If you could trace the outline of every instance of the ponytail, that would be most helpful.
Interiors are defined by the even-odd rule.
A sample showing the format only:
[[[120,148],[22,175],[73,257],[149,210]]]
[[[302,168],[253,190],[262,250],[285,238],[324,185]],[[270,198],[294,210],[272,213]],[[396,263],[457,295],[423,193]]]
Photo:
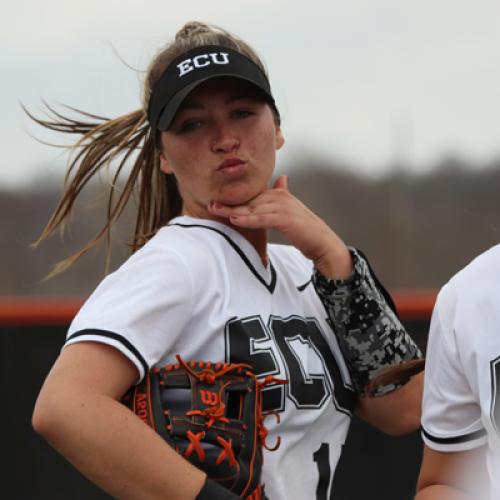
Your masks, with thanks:
[[[64,191],[60,200],[41,235],[35,243],[35,247],[59,230],[63,230],[69,219],[78,196],[91,179],[104,168],[109,167],[112,162],[118,161],[109,190],[107,204],[107,215],[105,223],[93,239],[77,252],[57,264],[49,276],[58,274],[66,269],[104,238],[106,237],[109,261],[111,246],[111,230],[122,214],[132,195],[137,195],[138,204],[134,234],[131,244],[133,252],[146,243],[156,232],[172,218],[180,214],[182,205],[174,177],[170,175],[167,176],[160,171],[158,150],[155,145],[155,138],[147,120],[145,112],[141,109],[114,119],[109,119],[71,108],[80,117],[72,118],[62,114],[47,105],[49,119],[41,120],[25,110],[29,117],[41,126],[58,132],[81,135],[80,139],[70,148],[71,155],[65,179]],[[130,172],[123,186],[118,184],[118,180],[124,168],[135,153]]]

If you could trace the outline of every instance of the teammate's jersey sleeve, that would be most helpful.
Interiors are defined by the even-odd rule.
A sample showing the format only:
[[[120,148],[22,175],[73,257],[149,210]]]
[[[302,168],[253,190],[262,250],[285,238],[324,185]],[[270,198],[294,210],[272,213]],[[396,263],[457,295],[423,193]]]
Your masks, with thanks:
[[[194,288],[192,275],[181,255],[152,241],[133,255],[116,271],[105,278],[85,303],[74,319],[68,331],[66,345],[82,341],[93,341],[105,343],[117,348],[137,366],[140,380],[149,368],[155,364],[181,331],[190,315]]]
[[[345,280],[329,280],[317,271],[313,274],[313,282],[318,295],[323,303],[330,319],[341,350],[348,366],[353,383],[358,393],[362,393],[368,383],[383,369],[403,362],[422,357],[420,350],[401,323],[394,310],[392,300],[373,274],[365,258],[356,249],[350,248],[354,266],[353,274]],[[393,383],[377,389],[377,394],[386,393],[396,388]]]
[[[432,316],[427,349],[422,416],[422,437],[427,446],[438,451],[461,451],[475,448],[486,442],[486,435],[481,418],[481,410],[466,374],[470,371],[464,365],[463,354],[457,343],[455,328],[456,299],[453,287],[448,284],[440,291]],[[483,326],[477,324],[478,329]]]

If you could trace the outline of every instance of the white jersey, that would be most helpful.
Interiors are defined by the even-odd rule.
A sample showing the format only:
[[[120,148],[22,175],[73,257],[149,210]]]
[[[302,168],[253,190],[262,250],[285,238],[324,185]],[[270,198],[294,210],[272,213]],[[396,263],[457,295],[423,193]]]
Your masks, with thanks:
[[[274,452],[265,451],[263,480],[269,500],[281,500],[329,498],[333,475],[350,422],[350,415],[356,398],[347,369],[323,305],[310,282],[313,271],[313,264],[292,246],[268,245],[269,265],[265,267],[255,249],[242,235],[224,224],[182,216],[174,219],[112,274],[105,278],[81,309],[70,326],[66,345],[81,341],[98,341],[114,346],[136,365],[140,378],[152,367],[176,362],[175,355],[180,354],[183,359],[250,363],[260,378],[268,375],[288,379],[289,384],[266,387],[263,400],[264,411],[279,411],[281,424],[271,417],[264,421],[269,430],[268,443],[270,447],[281,434],[281,446]]]
[[[491,499],[500,499],[500,245],[482,254],[456,275],[441,289],[432,317],[425,374],[422,425],[422,437],[427,446],[437,451],[448,452],[469,450],[486,444],[488,469],[491,480]],[[483,496],[477,496],[478,500],[483,500]]]

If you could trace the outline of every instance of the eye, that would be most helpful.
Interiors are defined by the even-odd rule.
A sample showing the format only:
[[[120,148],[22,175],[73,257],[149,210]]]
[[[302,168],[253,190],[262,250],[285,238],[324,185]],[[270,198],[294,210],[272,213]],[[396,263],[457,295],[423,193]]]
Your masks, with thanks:
[[[232,117],[238,119],[243,119],[248,117],[254,115],[254,112],[250,110],[246,109],[240,109],[233,111],[231,114]]]
[[[192,119],[181,122],[180,124],[177,128],[178,133],[187,133],[196,130],[200,128],[204,125],[204,121],[197,119]]]

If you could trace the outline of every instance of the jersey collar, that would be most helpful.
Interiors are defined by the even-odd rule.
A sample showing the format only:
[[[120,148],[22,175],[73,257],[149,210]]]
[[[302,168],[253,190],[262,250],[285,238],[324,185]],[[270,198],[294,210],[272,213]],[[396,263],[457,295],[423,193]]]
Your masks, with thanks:
[[[187,228],[203,228],[214,231],[221,235],[239,255],[256,278],[273,294],[276,283],[276,271],[270,259],[265,267],[258,253],[252,244],[236,230],[225,224],[215,221],[187,216],[180,216],[171,220],[168,225],[170,226],[174,225]]]

